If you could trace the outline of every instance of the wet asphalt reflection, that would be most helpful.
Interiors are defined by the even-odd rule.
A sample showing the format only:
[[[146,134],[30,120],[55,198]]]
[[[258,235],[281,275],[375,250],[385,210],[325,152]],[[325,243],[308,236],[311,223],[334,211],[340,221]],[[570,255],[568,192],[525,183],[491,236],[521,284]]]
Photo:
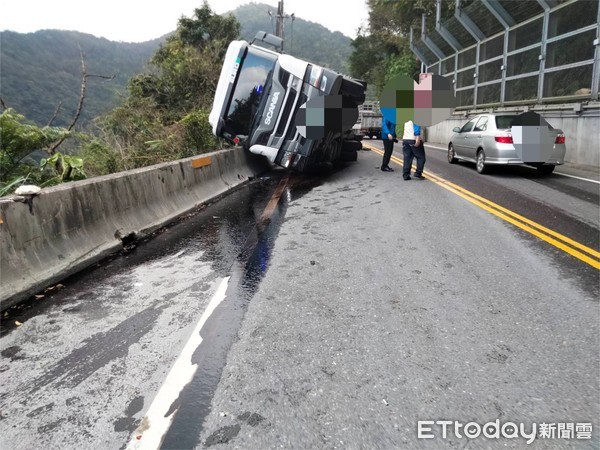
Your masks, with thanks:
[[[208,413],[212,396],[220,378],[229,348],[234,340],[248,305],[269,265],[269,259],[289,202],[301,196],[324,181],[289,175],[282,171],[274,171],[187,215],[176,223],[160,230],[152,236],[76,275],[62,281],[59,286],[42,294],[43,298],[33,298],[3,313],[0,339],[7,339],[17,326],[37,317],[61,323],[60,315],[75,314],[90,322],[101,322],[110,318],[112,307],[128,302],[135,304],[141,289],[159,291],[151,306],[125,319],[126,327],[116,327],[102,334],[104,342],[91,346],[74,339],[68,357],[51,362],[55,372],[47,372],[37,379],[36,392],[44,392],[43,380],[50,385],[65,376],[65,360],[69,360],[78,377],[76,385],[115,358],[125,356],[129,345],[135,343],[146,333],[151,334],[160,314],[177,295],[194,295],[181,289],[202,293],[209,283],[219,278],[230,277],[225,298],[202,328],[203,341],[193,354],[193,363],[198,365],[197,373],[170,408],[175,411],[173,423],[162,444],[162,448],[192,448],[197,445],[204,417]],[[133,432],[138,424],[131,419],[119,424],[119,431]],[[13,353],[21,351],[13,347],[2,354],[5,364]],[[86,349],[93,353],[101,346],[102,357],[81,354]],[[72,358],[91,361],[86,371]],[[179,279],[198,277],[198,283],[178,283]],[[272,201],[273,193],[283,186],[277,204]],[[199,317],[184,317],[187,311],[181,311],[183,321],[194,322]],[[180,273],[187,268],[202,269],[202,273]],[[153,397],[149,395],[140,402],[148,406]],[[188,266],[179,260],[190,259],[197,262]],[[122,342],[127,348],[116,348],[115,342]],[[109,338],[120,330],[126,335]],[[144,274],[155,277],[144,281]],[[0,347],[4,349],[8,345],[0,341]]]
[[[83,307],[89,314],[94,307],[93,302],[87,302],[82,306],[80,302],[82,296],[89,297],[95,292],[100,292],[107,286],[113,286],[117,276],[125,274],[136,267],[164,260],[190,250],[202,252],[202,260],[209,263],[216,276],[221,277],[228,276],[234,262],[253,245],[258,244],[257,223],[273,191],[282,177],[284,172],[274,171],[215,201],[202,206],[180,218],[177,222],[159,230],[152,235],[95,265],[68,278],[38,294],[39,298],[33,297],[2,313],[2,325],[0,329],[0,337],[16,329],[15,322],[23,322],[61,306],[65,312],[78,312]],[[300,194],[304,188],[310,190],[316,181],[308,180],[300,184],[299,190]],[[299,194],[288,192],[284,200],[289,200]],[[176,264],[170,263],[166,268],[176,268]]]
[[[324,181],[289,173],[280,178],[269,203],[257,219],[244,244],[229,271],[230,279],[224,300],[216,309],[202,329],[203,342],[193,355],[192,362],[198,365],[194,378],[184,389],[172,407],[177,409],[173,422],[161,446],[162,449],[195,448],[200,445],[199,437],[205,416],[210,412],[211,399],[218,384],[226,361],[228,351],[239,329],[246,309],[259,284],[267,270],[272,248],[284,218],[288,203],[300,197],[314,187],[320,184]]]

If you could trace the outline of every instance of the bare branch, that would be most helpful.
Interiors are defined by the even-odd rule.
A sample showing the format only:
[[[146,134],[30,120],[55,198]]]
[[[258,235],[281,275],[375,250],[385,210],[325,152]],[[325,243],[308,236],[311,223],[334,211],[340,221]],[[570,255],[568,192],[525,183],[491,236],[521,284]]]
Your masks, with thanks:
[[[57,106],[53,115],[46,126],[50,127],[56,118],[62,106],[62,100]]]
[[[84,102],[87,85],[87,78],[86,67],[84,58],[84,54],[80,46],[79,48],[80,52],[81,63],[82,81],[81,85],[80,96],[76,112],[74,117],[71,123],[67,129],[70,131],[75,125],[80,116],[83,106],[83,102]]]
[[[71,123],[66,130],[70,131],[73,129],[80,116],[82,111],[85,98],[87,83],[87,78],[92,77],[106,79],[114,79],[115,75],[111,76],[91,75],[87,74],[86,69],[85,60],[85,56],[80,46],[79,46],[81,62],[81,66],[82,78],[79,101],[75,115]],[[64,141],[67,137],[62,137],[58,142],[54,144],[48,149],[48,153],[51,155],[55,154],[56,150]]]
[[[4,110],[8,109],[2,97],[0,97],[0,104],[3,110]]]

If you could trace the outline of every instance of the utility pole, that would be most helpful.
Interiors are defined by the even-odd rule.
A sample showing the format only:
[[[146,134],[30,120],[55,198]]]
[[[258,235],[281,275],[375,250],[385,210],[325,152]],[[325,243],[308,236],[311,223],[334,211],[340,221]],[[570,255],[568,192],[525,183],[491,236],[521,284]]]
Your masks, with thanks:
[[[280,37],[283,41],[284,37],[284,4],[283,0],[279,0],[278,3],[278,9],[276,19],[276,36]],[[281,50],[283,53],[283,42],[282,44]]]
[[[284,28],[284,20],[291,18],[292,22],[292,41],[293,39],[293,23],[295,20],[295,14],[287,15],[284,12],[284,0],[278,0],[278,6],[277,13],[275,18],[276,18],[275,32],[276,36],[282,39],[282,43],[280,51],[283,53]],[[273,19],[273,14],[269,9],[268,13],[271,18],[271,24]]]

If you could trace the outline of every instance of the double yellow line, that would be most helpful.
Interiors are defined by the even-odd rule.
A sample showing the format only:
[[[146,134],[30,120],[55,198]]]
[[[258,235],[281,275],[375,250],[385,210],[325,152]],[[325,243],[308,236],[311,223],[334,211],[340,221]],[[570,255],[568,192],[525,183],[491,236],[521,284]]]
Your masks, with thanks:
[[[600,252],[599,252],[535,222],[449,181],[428,171],[423,175],[445,189],[461,197],[475,205],[552,245],[599,270],[600,270]],[[368,144],[362,144],[380,155],[383,155],[383,151]],[[403,161],[399,158],[392,156],[392,160],[398,164],[402,165]]]

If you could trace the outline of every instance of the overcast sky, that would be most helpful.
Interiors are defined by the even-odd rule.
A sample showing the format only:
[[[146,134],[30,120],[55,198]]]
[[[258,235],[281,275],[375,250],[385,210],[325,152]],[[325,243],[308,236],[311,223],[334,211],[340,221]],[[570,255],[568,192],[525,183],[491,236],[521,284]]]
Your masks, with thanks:
[[[157,38],[176,29],[178,19],[182,16],[192,17],[194,9],[202,6],[202,0],[160,0],[153,2],[146,0],[107,0],[97,1],[75,0],[5,0],[0,10],[0,30],[10,30],[23,33],[46,29],[75,30],[116,41],[131,42],[141,42]],[[300,18],[319,23],[333,31],[339,31],[352,38],[356,38],[356,31],[361,25],[366,26],[368,22],[368,12],[365,0],[284,0],[285,13],[289,14],[293,13]],[[274,13],[277,9],[278,0],[251,1],[247,0],[207,0],[213,11],[220,14],[231,10],[241,5],[251,3],[264,3],[272,6]],[[343,4],[343,12],[339,12]]]

